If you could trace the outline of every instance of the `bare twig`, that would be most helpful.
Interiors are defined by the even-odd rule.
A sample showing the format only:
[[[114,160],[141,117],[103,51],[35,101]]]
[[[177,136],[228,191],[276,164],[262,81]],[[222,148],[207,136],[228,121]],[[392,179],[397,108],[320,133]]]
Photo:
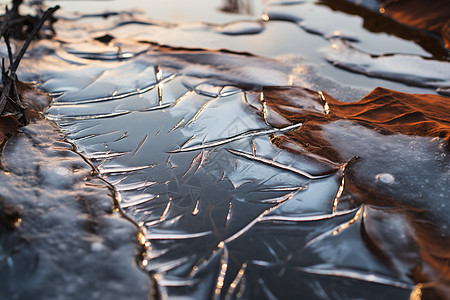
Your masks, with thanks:
[[[9,38],[9,34],[10,33],[6,32],[2,35],[5,41],[5,43],[7,47],[8,55],[10,63],[10,67],[14,62],[14,58],[13,55]]]
[[[3,36],[6,31],[6,30],[8,26],[10,16],[10,12],[8,8],[8,6],[6,6],[5,9],[5,14],[4,19],[2,25],[1,32],[1,36]]]
[[[6,12],[2,26],[1,32],[6,44],[10,62],[8,70],[5,70],[4,60],[2,60],[2,77],[3,89],[0,98],[0,115],[4,113],[8,103],[10,103],[16,112],[15,117],[21,124],[26,125],[27,122],[25,114],[25,108],[21,105],[16,85],[17,78],[16,73],[19,64],[32,41],[38,33],[45,22],[60,6],[57,6],[47,9],[41,17],[28,36],[15,59],[14,60],[9,39],[8,24],[11,13],[15,16],[19,18],[18,9],[18,5],[23,1],[15,1],[12,13],[6,8]]]
[[[15,60],[13,65],[10,68],[10,76],[13,77],[17,69],[19,64],[25,53],[31,42],[37,34],[46,20],[57,10],[61,7],[57,5],[46,10],[40,19],[38,24],[34,27],[32,31],[26,40]]]

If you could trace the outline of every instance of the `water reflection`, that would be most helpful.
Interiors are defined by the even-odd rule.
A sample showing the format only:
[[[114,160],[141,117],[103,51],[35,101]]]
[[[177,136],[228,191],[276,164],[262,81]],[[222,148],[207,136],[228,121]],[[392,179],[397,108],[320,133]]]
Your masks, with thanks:
[[[223,4],[220,8],[221,11],[229,13],[236,13],[241,14],[254,15],[255,13],[253,6],[253,4],[254,0],[223,0]]]
[[[322,0],[320,3],[329,7],[334,10],[342,11],[350,15],[355,15],[360,16],[364,19],[363,23],[363,27],[372,32],[379,33],[383,32],[394,35],[406,40],[413,40],[424,49],[428,52],[433,54],[434,57],[442,59],[447,59],[449,54],[447,50],[443,47],[442,42],[433,35],[428,34],[421,30],[415,30],[397,22],[389,19],[379,13],[380,1],[357,1],[362,5],[352,4],[353,1],[343,0]],[[420,18],[413,17],[409,19],[419,22]],[[403,1],[402,5],[407,8],[407,2]],[[398,1],[385,1],[385,3],[395,3]],[[447,11],[449,10],[441,7],[441,11]],[[362,8],[361,5],[367,6],[367,9]],[[420,9],[416,13],[421,14]],[[432,17],[430,15],[424,17]]]

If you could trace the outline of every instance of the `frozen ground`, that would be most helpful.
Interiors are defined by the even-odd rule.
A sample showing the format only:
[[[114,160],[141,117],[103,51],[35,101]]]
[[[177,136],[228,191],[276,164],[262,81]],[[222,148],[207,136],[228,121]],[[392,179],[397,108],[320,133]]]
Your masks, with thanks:
[[[413,29],[411,35],[405,35],[405,26],[393,22],[388,29],[372,28],[369,21],[384,19],[369,5],[338,9],[327,1],[237,1],[237,8],[224,12],[234,2],[168,1],[141,5],[142,14],[137,12],[125,1],[90,1],[81,9],[80,3],[67,1],[59,15],[56,39],[34,43],[18,75],[53,95],[56,103],[47,111],[47,118],[55,122],[77,149],[118,193],[121,207],[129,217],[145,229],[147,253],[142,262],[157,279],[158,291],[163,299],[292,299],[302,297],[310,299],[407,299],[424,291],[424,297],[445,296],[449,288],[448,259],[449,234],[449,151],[444,136],[416,136],[384,131],[370,122],[360,122],[357,118],[322,121],[335,115],[328,94],[342,101],[354,102],[379,86],[407,93],[442,93],[448,90],[450,69],[448,59],[437,58],[440,52]],[[118,286],[123,294],[132,285],[137,297],[150,289],[141,273],[130,265],[137,244],[125,243],[121,251],[103,241],[104,236],[94,231],[96,238],[81,243],[88,251],[103,250],[107,263],[98,263],[98,269],[124,265],[130,270],[123,283],[106,278],[87,282]],[[46,184],[59,187],[72,177],[59,176],[65,169],[41,167],[39,173]],[[410,114],[388,118],[385,125],[416,118],[429,108],[416,106]],[[106,214],[129,229],[116,239],[137,239],[132,224]],[[35,132],[44,138],[50,129],[36,125]],[[440,122],[445,133],[448,112],[444,108]],[[97,214],[99,204],[88,202],[88,212]],[[4,153],[5,160],[16,143],[12,139]],[[360,117],[370,117],[372,100]],[[103,11],[116,12],[105,18],[100,15]],[[84,284],[87,278],[74,276]],[[117,233],[114,225],[106,229]],[[89,225],[89,213],[83,212]]]

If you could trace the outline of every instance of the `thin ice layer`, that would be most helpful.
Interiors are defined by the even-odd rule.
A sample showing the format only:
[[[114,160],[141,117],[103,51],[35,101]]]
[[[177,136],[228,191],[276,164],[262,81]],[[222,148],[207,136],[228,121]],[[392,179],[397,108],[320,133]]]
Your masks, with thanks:
[[[437,41],[428,40],[419,33],[405,33],[405,29],[398,25],[390,24],[397,29],[386,28],[386,32],[380,32],[380,26],[370,25],[385,21],[382,16],[366,12],[356,6],[342,5],[325,1],[318,6],[313,0],[295,4],[290,4],[269,3],[266,8],[265,17],[269,20],[283,20],[295,23],[308,32],[319,35],[330,41],[330,46],[322,49],[323,57],[335,66],[353,72],[361,73],[368,76],[386,79],[412,85],[433,88],[444,88],[448,86],[448,54],[444,51],[433,51],[433,48],[443,48]],[[430,52],[435,56],[444,56],[438,60],[431,57]],[[423,50],[416,44],[415,40],[420,40]]]
[[[375,56],[355,49],[347,44],[340,41],[335,41],[332,46],[322,50],[324,54],[327,61],[328,61],[337,67],[369,76],[403,82],[407,84],[426,87],[439,88],[447,88],[450,84],[450,63],[446,61],[431,60],[418,56],[404,55],[400,54]]]
[[[388,34],[373,32],[362,27],[362,18],[344,13],[337,12],[326,7],[309,1],[285,6],[270,2],[265,9],[269,12],[280,7],[282,12],[300,18],[308,18],[311,24],[306,31],[290,22],[269,19],[269,21],[253,20],[245,20],[238,22],[215,24],[198,22],[194,23],[169,23],[158,20],[159,14],[154,14],[122,13],[111,15],[100,23],[95,23],[95,19],[82,18],[83,22],[75,23],[69,20],[61,20],[57,23],[59,36],[65,43],[61,48],[80,57],[107,61],[116,60],[126,60],[146,51],[143,42],[155,45],[194,49],[202,48],[212,50],[224,49],[241,53],[249,53],[270,57],[288,59],[294,70],[304,69],[306,64],[313,64],[319,75],[311,77],[311,71],[304,71],[299,74],[292,74],[289,80],[291,84],[307,84],[311,88],[319,84],[318,89],[334,90],[344,94],[343,87],[337,90],[334,81],[359,89],[364,88],[367,92],[377,86],[381,86],[406,92],[404,85],[393,82],[375,79],[368,79],[336,68],[331,65],[325,64],[323,56],[318,50],[328,46],[330,38],[339,38],[354,41],[346,38],[346,31],[356,31],[356,39],[361,39],[362,43],[353,43],[354,46],[372,54],[407,53],[429,57],[430,55],[411,41],[401,39]],[[317,20],[336,20],[332,23],[343,27],[341,31],[329,27],[326,23]],[[91,43],[92,38],[102,42],[102,37],[108,37],[107,43]],[[69,59],[74,59],[58,51],[57,55]],[[418,88],[412,92],[423,93],[427,90]],[[313,13],[310,18],[308,13],[310,9]],[[320,32],[319,36],[311,32]],[[371,22],[381,22],[376,19]],[[409,40],[417,39],[409,37]]]
[[[162,81],[140,94],[124,94],[120,97],[102,98],[98,101],[87,92],[80,101],[63,96],[49,111],[49,116],[60,124],[83,153],[90,158],[105,179],[114,184],[122,197],[122,206],[135,221],[146,227],[149,244],[147,269],[159,273],[159,285],[164,296],[186,295],[194,298],[200,295],[218,294],[224,297],[229,294],[253,297],[270,294],[280,297],[304,294],[320,298],[312,286],[329,284],[326,278],[347,282],[366,282],[374,290],[386,285],[386,293],[399,296],[409,294],[413,284],[406,278],[396,278],[396,273],[386,266],[364,246],[361,236],[355,235],[363,259],[371,262],[366,266],[357,266],[339,258],[342,254],[350,255],[352,247],[346,246],[343,251],[325,257],[305,256],[306,262],[293,260],[293,255],[300,249],[314,247],[327,248],[325,236],[331,236],[334,229],[358,225],[351,220],[362,217],[361,210],[356,204],[339,207],[335,205],[341,193],[344,165],[330,163],[311,156],[300,156],[281,150],[273,145],[270,138],[298,129],[302,123],[274,127],[270,122],[274,119],[271,112],[265,113],[265,98],[254,100],[237,87],[217,85],[228,80],[232,70],[222,69],[215,73],[214,80],[184,74],[183,70],[190,67],[184,65],[182,70],[173,69]],[[283,290],[276,287],[285,280],[286,273],[309,278],[301,288]],[[258,86],[259,77],[245,77],[243,86]],[[200,62],[208,62],[212,54],[198,52],[193,55]],[[355,292],[346,289],[334,291],[345,298]],[[60,80],[67,90],[84,89]],[[160,67],[164,75],[164,67],[155,66],[153,78],[158,78]],[[164,59],[169,60],[171,53],[167,52]],[[214,69],[210,68],[208,74],[214,75]]]
[[[52,43],[42,43],[35,48],[36,59],[22,72],[59,97],[48,115],[61,126],[83,154],[91,160],[102,176],[114,185],[122,197],[121,205],[133,219],[148,229],[148,269],[157,273],[162,296],[166,298],[181,296],[197,299],[202,297],[271,298],[401,298],[408,299],[414,284],[422,279],[409,277],[411,268],[425,260],[408,246],[408,241],[417,244],[408,224],[396,227],[396,233],[405,234],[407,242],[399,242],[386,253],[392,253],[399,249],[411,251],[407,261],[395,256],[389,264],[381,253],[393,238],[389,234],[384,241],[380,232],[388,232],[391,224],[383,221],[383,211],[377,212],[368,204],[362,205],[357,196],[363,193],[353,195],[345,188],[355,162],[347,152],[343,161],[333,161],[292,141],[287,148],[275,143],[278,137],[294,134],[309,125],[278,115],[261,92],[262,85],[290,85],[299,82],[318,85],[317,76],[311,79],[311,71],[296,58],[268,59],[253,54],[275,56],[288,54],[303,55],[307,63],[324,63],[315,50],[330,43],[321,36],[314,36],[293,24],[282,21],[263,22],[263,31],[250,35],[240,29],[254,29],[252,23],[237,23],[237,35],[223,35],[211,24],[163,24],[155,22],[122,20],[90,31],[81,44],[80,38],[71,43],[69,34],[65,36],[65,44],[60,50]],[[389,184],[399,179],[397,174],[380,172],[371,177],[378,184]],[[113,44],[99,46],[90,39],[112,34],[118,50],[111,56]],[[367,88],[378,81],[350,73],[349,82],[354,79]],[[319,100],[324,94],[314,93],[317,101],[311,107],[323,114],[331,109]],[[323,74],[349,74],[326,65],[319,72]],[[369,130],[367,141],[373,136],[390,145],[395,143]],[[330,135],[338,137],[343,132],[331,127]],[[85,52],[86,42],[97,45]],[[419,154],[435,148],[419,147]],[[328,16],[334,14],[330,10],[318,8]],[[433,172],[435,165],[426,165],[427,171]],[[287,100],[283,108],[292,109]],[[338,154],[340,149],[327,147]],[[145,42],[145,50],[137,41]]]
[[[335,162],[347,162],[342,182],[343,187],[338,206],[350,200],[366,204],[362,213],[365,233],[373,253],[380,252],[401,277],[410,277],[417,281],[425,280],[436,284],[429,297],[440,297],[448,291],[449,284],[447,251],[450,233],[448,224],[449,174],[448,129],[448,103],[447,98],[433,95],[418,95],[406,94],[379,88],[356,103],[343,103],[321,92],[314,99],[312,91],[293,87],[267,88],[264,92],[264,97],[274,113],[280,114],[292,122],[306,122],[299,130],[281,135],[273,140],[275,144],[286,150]],[[406,254],[401,256],[393,255],[395,251]],[[340,233],[338,227],[330,236]],[[321,237],[320,241],[329,240]]]

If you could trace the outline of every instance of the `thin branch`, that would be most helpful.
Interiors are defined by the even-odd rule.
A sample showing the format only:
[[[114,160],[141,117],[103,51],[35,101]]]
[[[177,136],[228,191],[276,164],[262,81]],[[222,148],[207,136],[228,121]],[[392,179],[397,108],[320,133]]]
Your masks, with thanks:
[[[5,5],[5,14],[1,30],[1,34],[0,36],[3,36],[6,31],[6,30],[8,26],[10,16],[10,12],[7,5],[6,7]]]
[[[10,63],[10,67],[14,62],[13,55],[9,38],[9,33],[5,31],[2,35],[5,41],[6,47],[7,45],[7,50]]]
[[[20,103],[19,95],[17,91],[16,82],[17,78],[16,73],[18,66],[30,44],[45,22],[56,10],[60,8],[59,5],[46,10],[42,16],[38,21],[24,43],[17,56],[14,61],[9,38],[9,33],[7,33],[8,25],[11,12],[6,6],[6,12],[1,30],[1,36],[3,36],[7,47],[10,63],[8,71],[5,70],[5,63],[3,58],[2,61],[2,78],[3,88],[0,100],[0,114],[3,114],[9,101],[16,110],[16,118],[24,125],[26,125],[25,110]],[[16,1],[13,10],[18,16],[17,8],[21,1]]]
[[[40,19],[37,25],[38,26],[35,26],[30,34],[26,40],[15,60],[13,65],[10,68],[10,76],[13,78],[20,62],[24,55],[31,42],[37,34],[43,25],[46,20],[57,10],[61,7],[57,5],[46,10]]]

